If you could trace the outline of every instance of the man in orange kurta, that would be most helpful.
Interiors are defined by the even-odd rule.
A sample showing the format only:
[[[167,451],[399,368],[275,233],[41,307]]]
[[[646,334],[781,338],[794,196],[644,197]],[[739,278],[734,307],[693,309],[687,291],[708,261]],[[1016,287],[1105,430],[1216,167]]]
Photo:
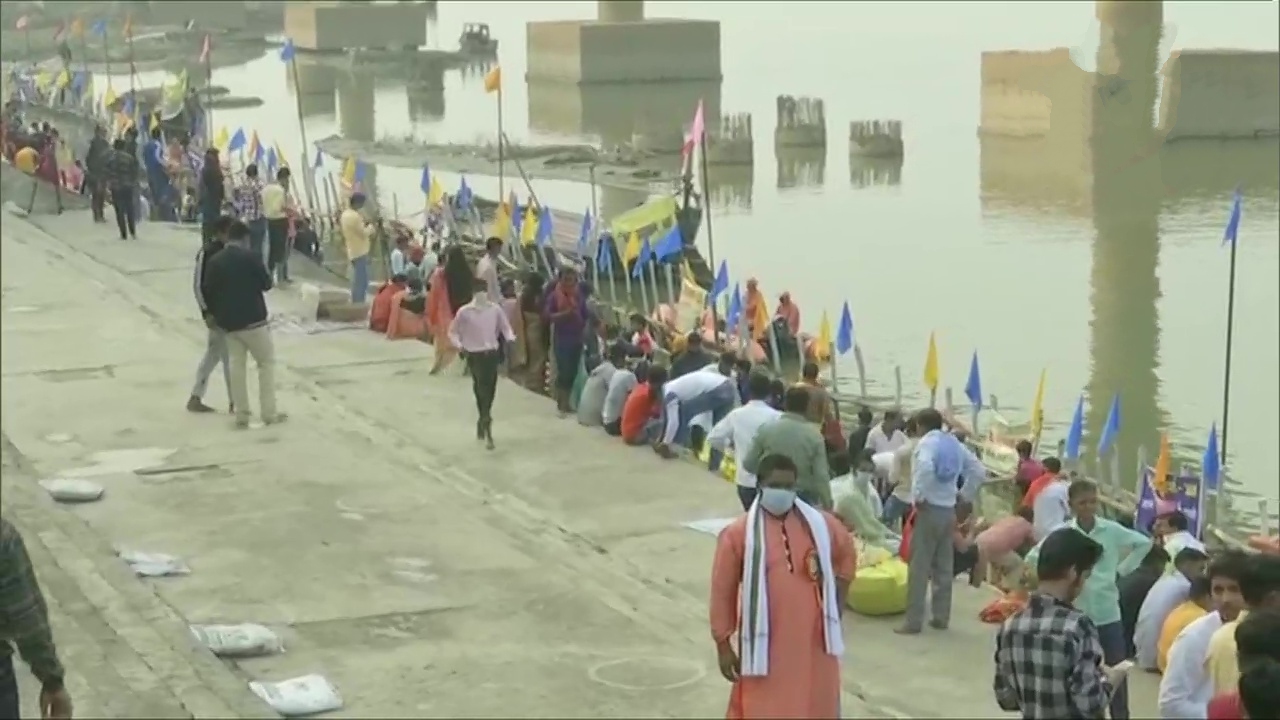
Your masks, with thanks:
[[[739,517],[719,535],[712,573],[710,608],[710,621],[722,675],[733,684],[726,717],[732,719],[777,718],[839,718],[841,686],[839,657],[828,652],[824,637],[823,584],[814,534],[795,501],[797,474],[794,464],[785,456],[771,455],[761,460],[758,476],[759,495],[756,501],[763,517],[764,571],[768,613],[768,671],[763,677],[741,676],[741,603],[749,514]],[[841,610],[856,569],[856,554],[850,534],[835,516],[817,509],[827,526],[836,599]]]

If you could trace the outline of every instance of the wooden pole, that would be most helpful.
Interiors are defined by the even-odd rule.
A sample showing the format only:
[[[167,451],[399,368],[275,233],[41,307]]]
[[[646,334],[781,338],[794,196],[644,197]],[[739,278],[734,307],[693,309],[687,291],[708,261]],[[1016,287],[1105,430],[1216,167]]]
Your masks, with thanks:
[[[296,47],[294,54],[289,60],[290,69],[295,87],[295,104],[302,146],[301,157],[304,162],[311,148],[307,140],[298,70],[296,59]],[[303,173],[304,189],[308,205],[318,206],[315,196],[314,182],[311,173]]]
[[[714,244],[714,239],[709,184],[707,134],[704,129],[701,139],[701,156],[703,211],[707,228],[708,240],[708,257],[709,265],[713,272],[717,272]],[[714,344],[718,346],[719,341],[718,313],[715,301],[710,303],[712,314]],[[778,369],[781,373],[780,362]]]

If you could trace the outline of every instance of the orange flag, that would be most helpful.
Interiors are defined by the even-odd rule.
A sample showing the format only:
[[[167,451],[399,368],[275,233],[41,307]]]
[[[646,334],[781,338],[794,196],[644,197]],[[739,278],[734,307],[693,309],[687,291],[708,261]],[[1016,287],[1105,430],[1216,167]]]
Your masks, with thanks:
[[[500,66],[495,66],[484,76],[484,88],[486,93],[492,93],[501,91],[501,70]]]
[[[1158,497],[1168,496],[1170,490],[1170,484],[1168,479],[1171,471],[1171,450],[1169,438],[1167,432],[1161,435],[1159,454],[1153,469],[1152,488]]]
[[[123,35],[125,38],[132,39],[133,35],[132,20],[132,16],[130,13],[126,18],[123,27]]]

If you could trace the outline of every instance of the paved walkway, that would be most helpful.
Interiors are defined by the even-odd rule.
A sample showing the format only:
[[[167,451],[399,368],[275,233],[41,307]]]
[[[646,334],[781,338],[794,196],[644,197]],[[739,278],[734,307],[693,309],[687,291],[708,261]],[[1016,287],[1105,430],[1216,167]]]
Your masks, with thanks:
[[[156,715],[251,716],[263,710],[244,689],[246,679],[278,680],[318,671],[337,684],[347,705],[339,716],[717,717],[724,709],[728,686],[719,678],[706,625],[706,594],[713,539],[680,526],[681,522],[732,515],[738,502],[731,488],[690,464],[668,463],[556,417],[549,401],[502,382],[495,411],[497,450],[487,454],[474,444],[470,384],[460,376],[426,377],[430,347],[412,341],[390,342],[362,330],[277,333],[281,406],[292,415],[286,425],[237,433],[226,416],[192,416],[181,409],[204,338],[191,295],[190,269],[197,238],[188,232],[144,224],[137,242],[124,243],[80,212],[58,216],[3,220],[3,393],[5,434],[30,463],[31,474],[5,477],[5,513],[49,548],[36,556],[59,618],[59,640],[74,671],[86,675],[71,685],[86,713],[111,717]],[[990,693],[991,628],[974,619],[987,594],[958,586],[953,630],[905,639],[892,634],[893,621],[849,616],[845,716],[984,717],[998,712]],[[189,645],[182,624],[210,622],[263,622],[282,633],[288,653],[224,666]],[[95,477],[108,488],[101,503],[57,508],[39,496],[31,478],[69,472]],[[188,577],[143,582],[126,577],[111,545],[181,555],[194,569]],[[122,636],[139,660],[122,666],[103,646]],[[112,657],[119,682],[89,676],[99,657]],[[292,294],[275,290],[272,310],[289,313]],[[106,595],[105,585],[137,601],[137,611]],[[215,378],[209,403],[225,405],[221,381]],[[79,609],[95,631],[76,631]],[[66,542],[41,530],[68,527]],[[1139,699],[1134,716],[1152,711]]]

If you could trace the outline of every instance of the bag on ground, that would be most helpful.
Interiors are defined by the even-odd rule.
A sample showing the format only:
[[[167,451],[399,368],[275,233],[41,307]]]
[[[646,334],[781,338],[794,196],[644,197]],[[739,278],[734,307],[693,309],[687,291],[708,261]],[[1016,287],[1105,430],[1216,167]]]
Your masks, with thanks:
[[[126,550],[122,550],[117,553],[123,561],[140,577],[160,577],[186,575],[190,573],[190,568],[181,558],[161,553],[150,553]]]
[[[211,652],[220,657],[236,658],[253,657],[275,654],[283,651],[283,644],[275,632],[264,626],[252,623],[244,623],[235,625],[192,625],[190,629],[194,637]]]
[[[851,610],[865,616],[884,616],[905,613],[907,605],[907,564],[897,558],[889,557],[873,567],[859,569],[849,589],[846,603]]]
[[[43,480],[39,483],[55,501],[66,503],[79,503],[97,501],[104,493],[104,487],[89,480],[56,478]]]
[[[343,704],[337,690],[326,678],[316,673],[279,682],[264,682],[254,681],[249,683],[251,691],[260,697],[277,712],[286,717],[297,717],[333,711],[341,708]]]

